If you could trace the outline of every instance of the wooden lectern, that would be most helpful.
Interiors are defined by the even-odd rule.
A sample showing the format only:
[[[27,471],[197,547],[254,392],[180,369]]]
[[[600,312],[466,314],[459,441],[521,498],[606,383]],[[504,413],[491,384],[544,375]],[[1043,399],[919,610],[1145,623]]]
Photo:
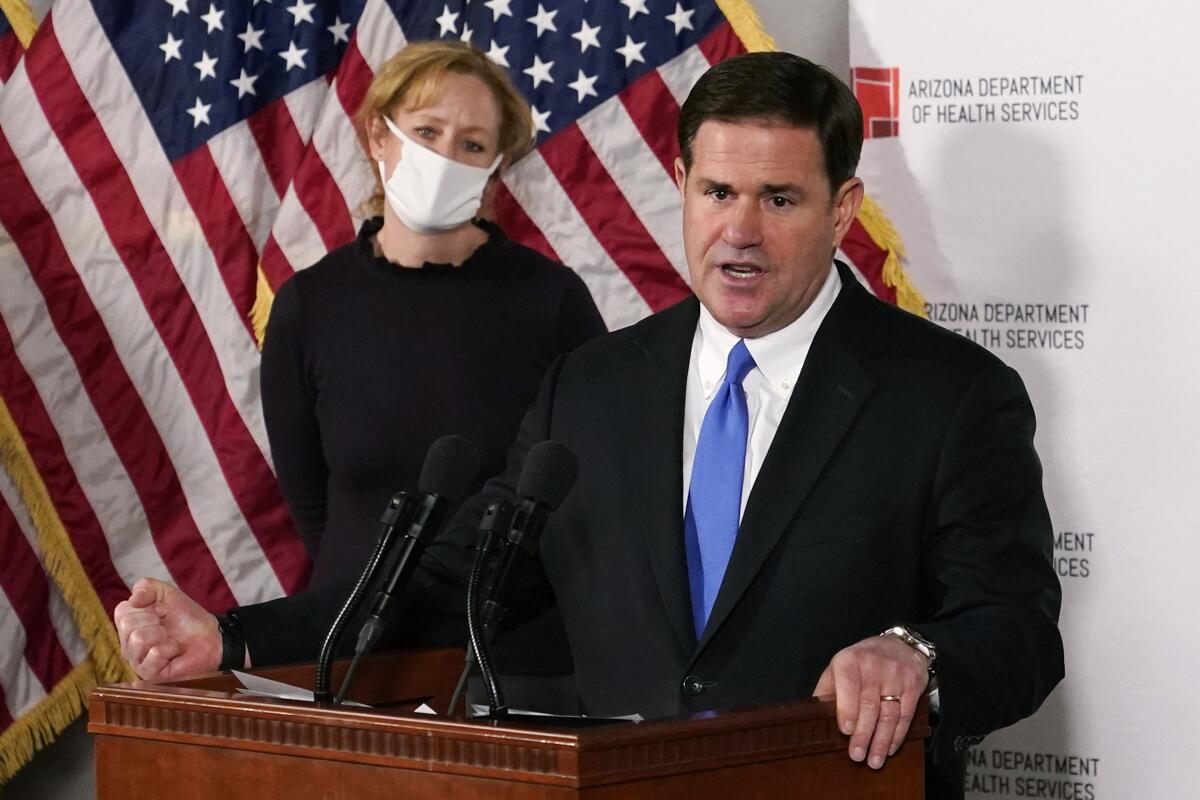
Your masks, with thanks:
[[[99,688],[91,695],[89,731],[95,734],[98,800],[233,800],[243,798],[378,800],[398,798],[508,799],[528,798],[811,798],[913,800],[923,797],[923,739],[929,735],[927,711],[923,703],[905,744],[880,772],[850,761],[830,703],[810,700],[667,719],[573,729],[538,723],[535,717],[501,723],[412,714],[421,701],[444,710],[464,660],[460,649],[413,650],[373,657],[360,665],[352,698],[373,705],[373,709],[320,708],[311,704],[238,695],[236,678],[224,673],[168,683],[130,683]],[[265,677],[311,688],[311,666],[256,670]],[[335,687],[345,665],[335,670]]]

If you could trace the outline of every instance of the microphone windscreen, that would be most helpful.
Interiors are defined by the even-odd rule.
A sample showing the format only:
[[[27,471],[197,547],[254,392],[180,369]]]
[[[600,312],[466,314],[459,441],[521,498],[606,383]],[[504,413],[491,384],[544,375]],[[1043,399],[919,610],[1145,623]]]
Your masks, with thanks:
[[[578,464],[575,457],[567,447],[549,439],[534,445],[527,454],[518,483],[518,496],[533,499],[552,509],[557,508],[572,487],[578,475]]]
[[[419,488],[421,492],[440,496],[457,502],[466,494],[477,474],[480,466],[480,457],[474,445],[464,437],[456,435],[448,435],[440,438],[433,443],[427,452],[420,478]]]

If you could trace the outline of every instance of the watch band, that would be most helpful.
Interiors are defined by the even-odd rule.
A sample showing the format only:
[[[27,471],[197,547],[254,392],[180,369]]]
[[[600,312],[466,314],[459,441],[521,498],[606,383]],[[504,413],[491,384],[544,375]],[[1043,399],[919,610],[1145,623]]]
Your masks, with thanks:
[[[879,636],[892,636],[899,639],[926,657],[929,675],[931,682],[936,675],[936,648],[934,644],[906,626],[896,625],[882,632]]]
[[[224,671],[244,668],[246,646],[242,626],[233,610],[217,616],[218,628],[222,642],[222,652],[219,670]]]

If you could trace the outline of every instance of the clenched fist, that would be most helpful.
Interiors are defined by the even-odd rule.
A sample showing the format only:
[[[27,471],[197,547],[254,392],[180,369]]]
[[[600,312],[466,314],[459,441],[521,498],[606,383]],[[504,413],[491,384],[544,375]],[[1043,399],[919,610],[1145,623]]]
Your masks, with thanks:
[[[123,655],[141,678],[148,680],[175,679],[218,670],[222,654],[222,640],[215,617],[173,586],[151,578],[141,578],[134,586],[130,598],[116,606],[114,616]]]

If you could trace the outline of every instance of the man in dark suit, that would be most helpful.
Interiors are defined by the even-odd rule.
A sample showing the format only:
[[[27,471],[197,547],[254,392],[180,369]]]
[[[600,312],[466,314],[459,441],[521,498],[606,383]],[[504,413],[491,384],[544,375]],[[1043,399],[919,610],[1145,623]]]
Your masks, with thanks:
[[[1056,624],[1061,592],[1050,562],[1052,536],[1033,444],[1033,412],[1018,375],[985,350],[870,296],[832,256],[856,215],[864,190],[854,173],[861,144],[862,116],[849,89],[824,69],[787,53],[744,55],[716,66],[700,80],[681,110],[677,180],[683,200],[685,243],[695,298],[576,350],[553,366],[510,454],[509,468],[459,513],[460,522],[427,552],[418,595],[437,609],[452,601],[469,557],[471,525],[488,497],[512,496],[525,453],[535,442],[555,438],[581,460],[580,478],[542,537],[540,568],[521,602],[530,611],[554,605],[564,622],[582,710],[589,713],[661,715],[823,694],[834,695],[851,757],[878,768],[902,741],[920,697],[936,687],[937,716],[931,748],[930,796],[961,796],[961,752],[984,734],[1032,713],[1062,676],[1062,647]],[[211,668],[221,645],[213,621],[182,609],[178,594],[157,583],[141,585],[118,621],[127,655],[144,676],[179,674],[171,662]],[[255,663],[310,657],[331,603],[301,596],[235,611]],[[166,617],[194,625],[192,654]],[[299,624],[279,634],[283,614]]]

